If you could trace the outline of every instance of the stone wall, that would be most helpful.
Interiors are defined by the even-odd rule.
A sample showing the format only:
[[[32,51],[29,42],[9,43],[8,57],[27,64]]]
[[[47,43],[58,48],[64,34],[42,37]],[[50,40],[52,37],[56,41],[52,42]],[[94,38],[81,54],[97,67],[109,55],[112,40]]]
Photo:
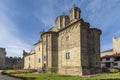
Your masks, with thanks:
[[[36,62],[36,57],[35,50],[31,50],[30,53],[28,53],[24,51],[23,50],[23,54],[27,54],[22,56],[24,56],[24,69],[36,69],[35,60]]]
[[[32,55],[25,56],[24,59],[25,63],[24,61],[24,69],[36,69],[35,64],[35,54],[30,54]]]
[[[42,42],[41,41],[35,45],[35,68],[37,69],[41,69],[42,67]]]
[[[58,46],[58,65],[59,73],[62,74],[82,74],[81,70],[81,66],[80,53],[80,26],[79,28],[80,24],[78,23],[74,23],[76,24],[73,24],[68,28],[64,30],[59,33],[58,44],[59,48]],[[69,53],[69,57],[71,58],[67,59],[66,58],[68,53]]]
[[[0,69],[5,69],[6,68],[5,65],[5,61],[6,53],[5,48],[0,48]]]
[[[58,34],[55,32],[51,32],[49,33],[43,34],[42,36],[43,44],[42,42],[43,48],[42,46],[43,52],[43,67],[46,68],[50,68],[57,67],[58,61],[57,63],[58,59],[57,57],[58,53],[58,47],[57,49],[58,43],[58,39],[57,41],[58,37]]]
[[[6,69],[23,69],[23,58],[19,57],[7,57],[5,58],[6,60],[6,65],[5,63]]]
[[[58,68],[58,33],[53,33],[52,36],[52,67],[54,68]]]
[[[43,58],[42,62],[43,68],[46,68],[47,64],[47,53],[48,55],[47,50],[47,45],[48,41],[47,36],[46,34],[42,36],[42,60]],[[51,60],[50,61],[51,63]]]
[[[93,28],[88,31],[90,31],[89,34],[89,40],[88,38],[89,42],[89,46],[88,44],[89,48],[87,49],[89,49],[88,53],[89,57],[89,61],[88,59],[89,63],[89,68],[91,69],[89,69],[91,74],[99,73],[100,71],[100,39],[101,31],[97,29]]]
[[[89,63],[89,41],[88,37],[89,31],[89,26],[87,26],[83,25],[83,23],[81,20],[80,24],[81,22],[80,29],[80,53],[81,57],[80,55],[81,59],[81,63],[82,71],[82,75],[89,74],[90,74]],[[92,41],[92,43],[95,43],[93,41]],[[92,44],[91,48],[93,45],[95,44],[93,44]],[[91,51],[93,51],[92,49]],[[84,22],[84,24],[85,24],[85,23]]]

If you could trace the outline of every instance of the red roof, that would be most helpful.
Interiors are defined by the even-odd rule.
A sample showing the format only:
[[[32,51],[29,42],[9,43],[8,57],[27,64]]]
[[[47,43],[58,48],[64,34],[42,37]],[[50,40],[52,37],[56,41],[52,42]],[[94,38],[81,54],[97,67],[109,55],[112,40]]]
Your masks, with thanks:
[[[101,59],[114,57],[120,57],[120,53],[116,53],[111,55],[106,55],[102,57],[101,58]]]

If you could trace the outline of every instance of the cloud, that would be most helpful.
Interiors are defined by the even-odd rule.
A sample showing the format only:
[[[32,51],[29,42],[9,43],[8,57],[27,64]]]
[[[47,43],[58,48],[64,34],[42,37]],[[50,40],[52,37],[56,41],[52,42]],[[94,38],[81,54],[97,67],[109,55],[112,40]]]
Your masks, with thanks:
[[[38,21],[41,22],[46,30],[47,30],[55,25],[55,21],[56,17],[57,17],[63,14],[63,12],[67,15],[69,15],[69,11],[72,6],[73,8],[73,3],[72,2],[74,1],[64,1],[66,0],[60,1],[55,1],[49,0],[45,1],[41,1],[37,3],[41,3],[41,5],[37,5],[36,2],[34,6],[36,6],[40,8],[38,9],[34,9],[34,17],[35,15],[36,19],[40,20]]]
[[[42,27],[46,30],[47,30],[51,27],[54,26],[55,15],[54,11],[52,7],[50,7],[51,11],[49,11],[51,12],[47,11],[46,7],[42,7],[44,8],[36,11],[34,11],[34,17],[42,24],[41,28]]]
[[[33,38],[35,40],[32,36],[29,37],[27,36],[32,35],[36,32],[43,29],[44,28],[46,32],[49,28],[50,28],[55,25],[55,21],[56,17],[62,14],[62,12],[65,12],[65,14],[69,15],[69,11],[71,7],[72,8],[75,3],[76,5],[76,6],[80,7],[82,11],[82,16],[85,20],[86,21],[90,22],[91,26],[97,28],[102,29],[103,35],[102,33],[101,42],[101,49],[103,50],[108,49],[112,47],[111,45],[112,43],[111,41],[113,36],[119,36],[120,30],[119,32],[120,14],[119,8],[120,6],[120,0],[69,0],[71,1],[64,0],[62,1],[58,0],[52,1],[54,0],[45,0],[29,1],[24,2],[20,1],[20,2],[12,0],[15,2],[10,1],[6,1],[7,3],[8,4],[3,3],[3,1],[1,0],[0,3],[0,34],[1,32],[0,39],[0,46],[3,47],[7,48],[8,54],[13,55],[20,55],[20,54],[23,49],[25,49],[29,50],[31,47],[28,43],[29,40],[29,43],[33,42]],[[28,28],[30,32],[27,32],[25,36],[23,37],[28,40],[24,40],[22,37]],[[18,21],[16,20],[18,20],[17,17],[18,18],[22,18]],[[21,26],[25,26],[22,30]],[[10,18],[14,16],[14,20],[11,19],[13,18]],[[32,22],[27,22],[27,20],[29,20]],[[20,5],[23,3],[24,3],[22,6]],[[37,29],[35,29],[36,27],[34,26],[37,26]],[[12,4],[9,3],[11,2]],[[33,23],[35,24],[30,24]],[[33,30],[33,34],[32,32]],[[20,33],[20,37],[19,35]]]
[[[120,12],[118,12],[119,7],[120,5],[120,1],[118,0],[113,0],[115,1],[111,0],[104,0],[106,1],[100,0],[92,0],[86,7],[86,11],[89,13],[87,17],[88,17],[88,19],[92,22],[93,21],[95,22],[91,25],[96,26],[98,25],[101,29],[106,30],[108,29],[112,22],[113,23],[114,21],[118,21],[116,20],[118,16],[116,16],[120,14]]]
[[[34,16],[39,20],[37,21],[41,22],[42,26],[41,27],[46,30],[50,29],[49,28],[54,26],[54,16],[53,18],[54,15],[49,16],[48,14],[47,16],[45,15],[41,16],[39,13],[40,12],[35,13]]]
[[[27,51],[32,47],[30,45],[26,43],[20,38],[19,37],[18,35],[20,31],[19,30],[17,26],[12,20],[10,17],[9,12],[10,8],[5,5],[4,6],[4,2],[1,6],[0,4],[0,11],[1,9],[0,14],[0,47],[2,47],[6,48],[7,54],[7,56],[22,56],[22,52],[23,50],[27,50]]]
[[[120,37],[120,30],[113,32],[113,34],[110,34],[114,37]]]
[[[103,0],[105,1],[101,0],[91,0],[93,1],[88,1],[90,2],[85,5],[87,6],[83,8],[85,8],[85,12],[87,16],[84,16],[87,21],[90,22],[91,26],[91,27],[95,27],[100,29],[102,30],[101,43],[101,51],[109,49],[113,48],[112,47],[112,43],[111,41],[114,36],[118,36],[120,32],[119,29],[120,17],[119,13],[120,14],[119,8],[120,6],[120,0]]]

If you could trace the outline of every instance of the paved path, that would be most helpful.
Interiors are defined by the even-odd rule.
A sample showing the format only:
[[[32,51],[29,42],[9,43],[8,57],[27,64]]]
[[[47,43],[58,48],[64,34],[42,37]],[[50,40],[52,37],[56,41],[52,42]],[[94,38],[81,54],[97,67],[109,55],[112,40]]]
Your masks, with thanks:
[[[8,75],[2,75],[1,73],[1,69],[0,71],[0,80],[23,80],[21,79],[15,78],[7,76]]]

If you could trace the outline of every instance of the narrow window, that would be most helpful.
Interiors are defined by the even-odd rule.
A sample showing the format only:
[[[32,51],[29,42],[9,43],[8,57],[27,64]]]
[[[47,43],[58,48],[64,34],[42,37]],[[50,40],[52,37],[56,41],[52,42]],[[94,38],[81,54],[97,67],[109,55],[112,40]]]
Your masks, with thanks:
[[[29,64],[29,68],[31,68],[30,62]]]
[[[70,59],[70,52],[67,52],[66,55],[66,59]]]
[[[39,46],[39,50],[40,52],[40,48]]]
[[[40,62],[40,57],[38,60],[39,64]]]

